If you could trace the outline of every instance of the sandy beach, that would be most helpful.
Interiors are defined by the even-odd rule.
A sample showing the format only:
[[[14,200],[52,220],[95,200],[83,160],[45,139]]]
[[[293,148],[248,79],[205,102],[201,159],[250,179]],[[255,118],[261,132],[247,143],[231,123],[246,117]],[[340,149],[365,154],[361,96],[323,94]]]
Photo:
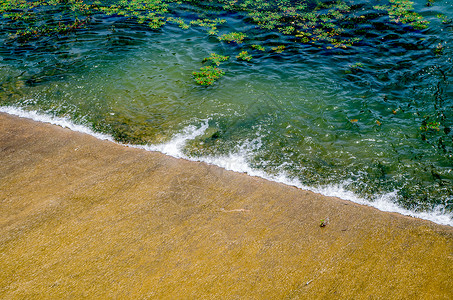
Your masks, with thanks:
[[[266,180],[224,170],[215,166],[173,158],[161,154],[123,146],[56,126],[4,114],[0,114],[0,299],[103,299],[107,298],[130,299],[410,299],[451,299],[453,295],[453,228],[418,219],[380,211],[374,208],[302,190]],[[328,220],[326,226],[320,227],[321,220]]]

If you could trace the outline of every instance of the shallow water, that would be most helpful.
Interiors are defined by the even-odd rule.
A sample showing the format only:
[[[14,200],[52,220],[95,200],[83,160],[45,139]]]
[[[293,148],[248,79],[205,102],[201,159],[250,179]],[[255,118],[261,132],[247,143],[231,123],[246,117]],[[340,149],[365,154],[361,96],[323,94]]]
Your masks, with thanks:
[[[425,7],[426,1],[416,1],[415,10],[431,22],[428,29],[419,32],[396,24],[379,25],[385,21],[374,19],[353,29],[354,33],[362,32],[363,41],[348,49],[327,49],[318,45],[295,43],[291,37],[258,29],[240,14],[221,14],[229,25],[219,26],[220,34],[233,31],[244,31],[253,37],[253,43],[263,45],[267,51],[250,50],[247,46],[221,42],[207,35],[204,29],[195,27],[185,30],[170,24],[154,31],[131,20],[118,17],[96,17],[88,27],[72,34],[23,43],[11,42],[7,36],[8,28],[4,21],[0,65],[0,105],[4,107],[18,107],[56,117],[63,117],[97,131],[111,135],[119,142],[142,145],[176,156],[211,162],[236,171],[242,171],[325,193],[372,204],[382,209],[404,211],[435,220],[440,215],[444,223],[450,223],[453,209],[453,89],[450,83],[453,74],[452,59],[453,25],[438,18],[439,12],[453,19],[453,5],[446,1],[435,1],[433,6]],[[231,57],[220,67],[227,73],[212,86],[205,87],[195,84],[191,74],[202,66],[202,60],[213,52]],[[250,62],[239,61],[234,57],[245,48],[254,56]],[[287,46],[282,53],[271,52],[271,47],[281,44]],[[423,128],[430,122],[437,122],[437,128]],[[436,53],[438,44],[442,45],[442,53]]]

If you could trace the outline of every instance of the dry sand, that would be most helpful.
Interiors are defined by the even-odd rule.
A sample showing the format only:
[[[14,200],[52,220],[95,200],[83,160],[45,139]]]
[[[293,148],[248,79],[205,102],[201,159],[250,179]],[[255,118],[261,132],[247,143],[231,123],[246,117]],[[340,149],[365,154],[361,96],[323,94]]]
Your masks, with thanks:
[[[171,158],[161,154],[130,148],[55,126],[0,114],[0,299],[7,299],[126,298],[141,299],[283,299],[290,298],[315,299],[453,299],[453,228],[352,203],[200,163]],[[319,220],[329,218],[329,224],[321,229]]]

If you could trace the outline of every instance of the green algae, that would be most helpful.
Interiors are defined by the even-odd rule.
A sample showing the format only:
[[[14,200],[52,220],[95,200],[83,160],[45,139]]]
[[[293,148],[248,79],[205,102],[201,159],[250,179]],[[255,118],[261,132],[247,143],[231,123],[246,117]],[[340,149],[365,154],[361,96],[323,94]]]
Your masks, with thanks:
[[[197,84],[202,85],[211,85],[218,79],[222,77],[225,73],[224,71],[216,67],[210,66],[203,66],[205,67],[201,67],[199,72],[193,72],[193,76]]]
[[[220,41],[225,41],[229,43],[234,42],[238,44],[241,44],[247,36],[245,33],[239,32],[232,32],[230,33],[221,35],[219,38]]]
[[[227,56],[225,56],[214,53],[211,53],[209,57],[203,59],[203,63],[209,62],[218,66],[222,63],[221,62],[227,61],[230,58]]]
[[[229,58],[229,56],[223,56],[212,52],[210,56],[203,59],[201,63],[207,63],[208,65],[201,67],[200,71],[192,73],[194,79],[197,84],[202,86],[213,85],[216,80],[222,77],[226,73],[221,69],[217,68],[221,63],[227,61]]]
[[[251,48],[261,51],[265,51],[265,48],[263,46],[254,44],[250,46],[253,47]]]
[[[116,16],[134,20],[139,24],[144,24],[154,31],[169,23],[177,24],[183,31],[195,26],[206,28],[208,35],[216,36],[218,40],[239,45],[246,42],[253,50],[266,51],[263,46],[255,43],[254,33],[237,32],[233,31],[220,34],[219,30],[226,27],[226,19],[216,15],[223,12],[242,14],[246,19],[262,30],[275,32],[295,38],[295,42],[314,45],[331,50],[337,48],[346,49],[361,42],[364,37],[356,34],[346,33],[354,24],[372,20],[373,16],[357,15],[365,8],[360,5],[354,5],[348,1],[298,1],[282,0],[273,2],[263,1],[237,0],[233,1],[223,0],[205,2],[192,0],[181,1],[171,0],[130,0],[108,1],[58,0],[46,1],[4,0],[0,2],[0,13],[11,28],[15,29],[8,39],[25,43],[30,40],[70,34],[81,29],[89,30],[90,24],[95,16]],[[389,22],[404,24],[416,30],[426,29],[429,23],[413,10],[412,2],[405,0],[390,0],[388,5],[376,5],[368,8],[378,10],[377,16],[387,14]],[[271,48],[273,52],[282,53],[284,45]],[[215,74],[220,78],[221,72],[215,70],[204,70]],[[203,85],[211,85],[210,81],[202,80]],[[251,60],[250,56],[244,56],[245,60]],[[238,58],[242,59],[240,53]]]
[[[217,35],[218,33],[218,26],[225,23],[226,21],[227,20],[218,18],[214,19],[209,19],[205,18],[203,19],[199,19],[190,21],[190,25],[198,26],[202,28],[206,28],[209,35]]]
[[[238,60],[249,61],[252,59],[252,55],[250,55],[247,51],[243,51],[239,53],[236,57]]]
[[[391,21],[396,23],[407,24],[416,29],[427,29],[429,22],[423,19],[423,17],[413,11],[413,2],[408,0],[389,0],[390,5],[382,5],[374,6],[375,9],[381,10],[387,12]]]
[[[45,1],[1,0],[0,5],[0,14],[14,22],[16,26],[26,28],[17,30],[16,35],[23,37],[50,35],[58,33],[62,34],[79,28],[90,20],[92,16],[97,14],[122,16],[136,20],[139,24],[146,24],[153,29],[157,29],[169,22],[178,24],[182,29],[187,29],[191,26],[195,25],[208,28],[208,35],[218,35],[218,27],[225,23],[225,19],[219,18],[204,18],[206,11],[200,12],[192,8],[184,8],[192,13],[185,17],[176,15],[176,10],[185,5],[190,4],[195,7],[199,6],[206,9],[209,16],[209,11],[219,11],[219,4],[222,10],[243,13],[248,17],[250,21],[265,30],[277,31],[283,34],[301,38],[301,42],[306,43],[323,42],[334,47],[341,47],[350,46],[361,40],[361,37],[348,37],[342,36],[343,30],[356,20],[356,14],[360,6],[355,8],[346,1],[299,1],[295,2],[287,0],[273,2],[263,1],[229,1],[223,0],[204,2],[189,0],[184,1],[166,0],[135,0],[105,1],[61,0]],[[415,29],[426,29],[429,23],[413,10],[412,2],[405,0],[389,0],[389,5],[375,5],[374,8],[388,15],[390,21],[408,25]],[[218,39],[230,42],[242,43],[246,34],[231,32],[220,35]],[[48,26],[58,20],[58,25]],[[193,14],[199,15],[194,21]]]

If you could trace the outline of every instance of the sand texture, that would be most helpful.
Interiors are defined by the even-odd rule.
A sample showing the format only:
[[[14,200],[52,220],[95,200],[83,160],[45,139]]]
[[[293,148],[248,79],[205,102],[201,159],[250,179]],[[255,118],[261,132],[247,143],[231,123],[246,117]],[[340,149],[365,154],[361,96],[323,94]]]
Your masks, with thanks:
[[[56,126],[0,114],[0,299],[314,299],[453,299],[453,228],[332,198],[208,165],[169,157],[162,154],[126,147]],[[324,227],[320,227],[320,220],[327,218],[330,222]]]

